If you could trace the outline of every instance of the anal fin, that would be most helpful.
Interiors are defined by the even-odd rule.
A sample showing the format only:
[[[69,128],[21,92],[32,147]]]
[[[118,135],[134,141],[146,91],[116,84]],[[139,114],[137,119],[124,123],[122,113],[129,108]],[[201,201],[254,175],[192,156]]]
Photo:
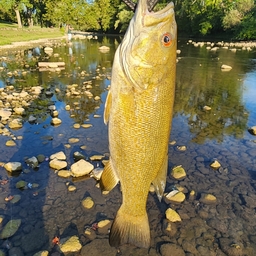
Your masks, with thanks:
[[[168,165],[168,155],[166,155],[166,157],[158,173],[156,178],[155,179],[152,183],[154,185],[156,193],[158,197],[159,201],[161,201],[165,188],[166,184],[166,180]]]
[[[104,168],[100,181],[100,186],[102,190],[106,191],[110,191],[116,186],[119,181],[119,179],[112,167],[111,162],[111,158]]]

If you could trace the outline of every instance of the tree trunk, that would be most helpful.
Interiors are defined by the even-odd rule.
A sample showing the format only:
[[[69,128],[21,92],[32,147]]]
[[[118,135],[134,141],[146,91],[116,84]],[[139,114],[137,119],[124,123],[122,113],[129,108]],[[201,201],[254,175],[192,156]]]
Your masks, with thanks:
[[[21,17],[20,18],[20,13],[18,9],[15,9],[16,17],[17,18],[18,28],[22,28]]]

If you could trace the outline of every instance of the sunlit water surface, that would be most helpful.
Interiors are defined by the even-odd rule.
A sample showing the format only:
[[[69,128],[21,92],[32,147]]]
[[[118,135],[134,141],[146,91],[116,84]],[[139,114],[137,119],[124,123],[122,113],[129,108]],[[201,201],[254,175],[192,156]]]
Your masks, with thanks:
[[[42,250],[47,250],[52,255],[60,255],[59,245],[54,245],[51,240],[57,235],[63,241],[70,236],[77,235],[82,246],[81,252],[74,252],[70,255],[156,255],[167,255],[163,245],[167,244],[177,250],[175,255],[181,250],[188,255],[256,255],[256,184],[255,180],[256,152],[256,138],[248,132],[248,127],[256,125],[256,51],[243,51],[239,49],[235,52],[221,48],[216,51],[207,50],[205,46],[196,48],[185,40],[179,42],[178,47],[181,51],[177,65],[176,95],[170,142],[177,141],[169,144],[169,163],[166,192],[170,192],[176,184],[182,186],[187,199],[181,204],[170,204],[164,199],[160,204],[154,194],[149,194],[147,208],[151,230],[151,247],[149,251],[128,246],[121,247],[120,253],[108,245],[108,234],[92,230],[96,235],[89,238],[84,234],[85,228],[89,227],[103,219],[113,219],[121,201],[120,186],[116,187],[109,195],[102,195],[93,178],[77,179],[59,177],[55,171],[49,167],[49,156],[60,151],[66,152],[68,168],[74,163],[73,153],[77,151],[81,153],[90,161],[89,157],[97,153],[109,158],[107,128],[103,122],[104,105],[110,80],[114,53],[121,39],[114,37],[101,37],[97,40],[73,39],[72,46],[61,42],[54,44],[52,56],[45,54],[42,47],[16,51],[2,51],[0,65],[6,68],[0,72],[0,87],[14,85],[16,91],[39,85],[47,91],[53,92],[52,96],[35,101],[23,117],[24,123],[21,129],[10,131],[16,136],[23,136],[21,140],[16,140],[16,147],[8,147],[4,145],[11,137],[0,135],[0,162],[21,162],[24,170],[18,175],[10,176],[2,166],[0,170],[0,179],[8,179],[8,184],[0,185],[0,215],[4,217],[0,230],[10,219],[22,219],[21,225],[16,233],[11,237],[0,241],[0,248],[7,254],[12,250],[20,255],[32,255]],[[38,70],[37,65],[38,61],[65,61],[65,68],[58,72],[46,70]],[[180,214],[182,221],[173,223],[171,231],[166,231],[165,212],[169,206]],[[25,158],[44,154],[47,158],[36,170],[26,165]],[[183,180],[177,181],[170,177],[171,168],[181,164],[188,174]],[[94,96],[90,99],[83,93],[78,97],[66,95],[67,85],[77,84],[78,91],[90,91]],[[58,126],[52,126],[50,112],[46,109],[50,105],[55,105],[62,123]],[[16,183],[21,180],[38,184],[39,188],[16,189]],[[95,205],[93,209],[85,210],[80,202],[88,195],[93,198]],[[215,204],[205,204],[199,200],[206,192],[218,198]],[[21,194],[20,202],[14,204],[5,201],[5,196]],[[216,171],[209,166],[213,160],[219,161],[222,167]],[[83,124],[87,123],[92,124],[92,128],[72,128],[75,123]],[[76,186],[76,192],[69,192],[67,187],[69,181]],[[230,71],[220,71],[222,63],[233,67]],[[36,123],[32,124],[27,121],[30,114],[37,117]],[[110,46],[110,51],[100,52],[98,48],[103,45]],[[95,167],[103,167],[102,161],[91,161]],[[18,76],[8,76],[8,72],[18,70]],[[78,138],[79,142],[72,144],[68,143],[70,138]],[[195,197],[190,199],[189,194],[191,190],[195,190]],[[187,146],[185,151],[178,150],[178,146]],[[204,111],[203,106],[209,106],[212,110]],[[70,105],[72,110],[65,110],[65,105]],[[20,73],[25,70],[28,72],[25,76]],[[101,100],[94,100],[95,96],[100,96]],[[93,85],[91,89],[85,87],[89,84]]]

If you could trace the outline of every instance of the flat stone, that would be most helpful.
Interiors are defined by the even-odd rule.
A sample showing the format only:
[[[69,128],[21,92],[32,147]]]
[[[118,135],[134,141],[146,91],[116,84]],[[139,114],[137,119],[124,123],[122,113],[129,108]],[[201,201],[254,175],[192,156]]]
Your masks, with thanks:
[[[14,119],[8,123],[9,128],[14,129],[18,129],[22,128],[23,124],[22,125],[22,120],[20,119]]]
[[[16,146],[16,144],[13,140],[9,140],[5,142],[7,143],[5,145],[9,147]]]
[[[22,164],[19,162],[9,162],[5,164],[4,167],[7,171],[11,172],[20,171],[22,170]]]
[[[92,161],[96,160],[100,160],[104,158],[106,156],[102,155],[94,155],[90,157],[91,162]]]
[[[79,142],[79,139],[77,138],[70,138],[68,141],[70,144]]]
[[[221,164],[216,160],[214,160],[210,165],[212,168],[217,169],[221,167]]]
[[[24,115],[25,113],[25,109],[21,107],[17,107],[13,109],[16,114],[20,115]]]
[[[74,252],[78,252],[82,247],[81,243],[80,242],[78,237],[77,236],[73,236],[71,237],[60,245],[60,249],[63,253]]]
[[[92,198],[90,197],[85,198],[82,202],[82,204],[85,209],[90,209],[94,206],[94,202]]]
[[[186,177],[186,173],[183,167],[180,165],[181,166],[177,166],[172,169],[171,174],[172,177],[179,180],[182,179],[184,179]]]
[[[199,201],[206,204],[211,204],[216,203],[217,199],[214,195],[210,194],[202,193]]]
[[[84,129],[92,127],[92,124],[82,124],[81,127],[86,128]]]
[[[61,119],[60,119],[56,117],[54,117],[53,119],[52,117],[51,124],[54,125],[60,125],[62,123]]]
[[[50,157],[51,161],[53,159],[63,160],[66,160],[66,156],[64,152],[63,151],[59,151],[61,152],[58,152],[54,154],[53,153]]]
[[[63,169],[67,167],[67,162],[62,160],[59,160],[55,158],[56,159],[51,160],[49,163],[50,167],[57,170]]]
[[[67,178],[71,176],[71,172],[68,170],[61,170],[58,172],[58,176],[60,177]]]
[[[86,175],[88,175],[94,168],[94,166],[90,163],[86,161],[83,159],[82,159],[77,162],[71,165],[71,173],[73,177],[80,177]]]
[[[5,239],[10,237],[14,235],[18,229],[21,223],[21,219],[12,219],[14,220],[10,220],[4,227],[1,233],[0,232],[0,237],[1,239]]]
[[[172,222],[180,222],[181,220],[181,218],[179,214],[174,210],[170,208],[168,208],[165,213],[166,215],[166,219],[167,219]]]
[[[184,193],[180,191],[173,191],[169,193],[165,196],[167,200],[173,203],[182,203],[185,199],[186,197]],[[173,192],[177,192],[178,193],[173,193]]]

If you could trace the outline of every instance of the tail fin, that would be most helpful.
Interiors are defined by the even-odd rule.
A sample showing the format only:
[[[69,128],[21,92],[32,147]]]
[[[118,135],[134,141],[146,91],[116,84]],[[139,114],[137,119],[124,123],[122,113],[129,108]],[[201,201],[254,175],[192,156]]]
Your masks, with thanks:
[[[110,245],[114,247],[118,247],[123,244],[130,244],[134,245],[138,247],[149,248],[150,246],[150,230],[148,221],[148,217],[146,211],[144,215],[136,216],[132,216],[122,211],[122,206],[118,211],[116,216],[114,220],[110,231],[109,240]]]

